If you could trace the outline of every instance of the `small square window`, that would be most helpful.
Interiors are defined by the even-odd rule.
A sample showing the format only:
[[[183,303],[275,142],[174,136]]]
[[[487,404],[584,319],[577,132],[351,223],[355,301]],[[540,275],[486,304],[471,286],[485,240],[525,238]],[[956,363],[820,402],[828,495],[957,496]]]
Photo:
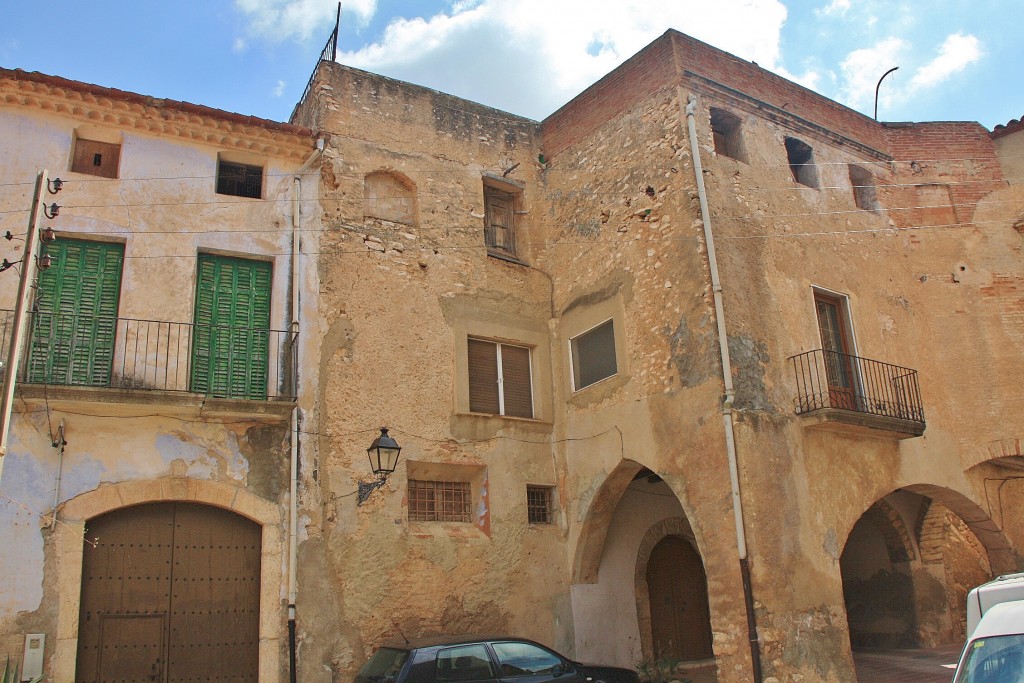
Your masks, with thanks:
[[[259,199],[262,195],[263,170],[261,166],[241,164],[221,160],[218,165],[216,192],[220,194]]]
[[[419,480],[409,479],[408,484],[408,499],[409,521],[471,522],[472,493],[470,482]]]
[[[75,144],[71,170],[75,172],[113,179],[118,177],[120,150],[120,144],[110,143],[78,138]]]
[[[609,320],[570,340],[574,390],[579,390],[615,375],[618,371],[617,366],[613,320]]]
[[[785,137],[785,144],[788,160],[794,180],[804,185],[815,189],[819,188],[818,176],[811,147],[802,141],[795,138]]]
[[[533,418],[533,405],[530,349],[526,347],[470,338],[468,342],[469,407],[472,412],[527,418]]]
[[[501,256],[516,257],[515,229],[516,203],[516,195],[485,184],[484,189],[485,219],[485,243],[489,252]]]
[[[527,488],[527,500],[528,522],[531,524],[549,524],[553,523],[553,487],[528,485]]]

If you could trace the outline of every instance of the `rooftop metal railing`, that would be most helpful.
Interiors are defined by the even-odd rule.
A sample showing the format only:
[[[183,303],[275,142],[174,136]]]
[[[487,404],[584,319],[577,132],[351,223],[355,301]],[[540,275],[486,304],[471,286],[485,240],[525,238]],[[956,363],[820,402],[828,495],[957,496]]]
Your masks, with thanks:
[[[57,313],[33,313],[28,318],[27,334],[17,375],[18,383],[197,393],[214,397],[257,400],[296,400],[297,333],[277,330],[244,328],[86,315],[65,315]],[[11,311],[0,311],[0,343],[4,360],[11,340],[13,315]]]
[[[338,34],[339,34],[341,11],[341,4],[339,1],[337,12],[336,24],[325,46],[322,50],[319,58],[299,100],[295,106],[289,120],[294,122],[297,113],[305,101],[312,88],[320,62],[325,61],[335,61],[337,54]]]
[[[906,420],[921,423],[925,422],[917,371],[883,362],[823,349],[816,349],[790,357],[797,384],[796,413],[803,414],[823,409],[837,409]]]

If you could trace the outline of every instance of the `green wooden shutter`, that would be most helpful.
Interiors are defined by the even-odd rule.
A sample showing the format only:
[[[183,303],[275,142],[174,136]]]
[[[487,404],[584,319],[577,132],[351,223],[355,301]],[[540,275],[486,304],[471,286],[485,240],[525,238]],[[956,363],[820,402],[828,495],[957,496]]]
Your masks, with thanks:
[[[64,385],[110,386],[124,250],[123,245],[62,238],[43,247],[43,253],[52,256],[54,265],[40,273],[28,366],[28,382]]]
[[[192,360],[191,388],[194,392],[232,398],[265,399],[267,394],[269,346],[270,293],[272,272],[271,264],[265,262],[200,254],[198,261]]]

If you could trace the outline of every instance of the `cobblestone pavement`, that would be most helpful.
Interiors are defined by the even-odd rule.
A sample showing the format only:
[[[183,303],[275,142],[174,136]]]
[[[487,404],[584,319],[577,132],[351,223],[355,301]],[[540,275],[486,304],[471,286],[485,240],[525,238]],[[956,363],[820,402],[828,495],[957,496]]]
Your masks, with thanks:
[[[929,649],[916,649],[881,651],[869,651],[854,653],[858,683],[950,683],[961,648],[960,644]]]

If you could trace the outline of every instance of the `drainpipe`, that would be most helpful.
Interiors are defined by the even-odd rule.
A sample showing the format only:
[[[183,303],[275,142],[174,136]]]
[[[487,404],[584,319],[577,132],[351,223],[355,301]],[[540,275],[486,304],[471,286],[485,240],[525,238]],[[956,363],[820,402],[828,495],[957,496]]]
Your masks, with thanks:
[[[298,400],[298,369],[302,364],[295,362],[292,369],[293,373],[292,379],[296,403],[291,413],[290,428],[291,433],[290,454],[288,590],[288,630],[290,683],[297,683],[296,611],[297,589],[297,544],[299,427],[301,416]],[[295,173],[293,180],[291,266],[291,306],[290,325],[293,345],[297,339],[300,316],[300,278],[299,273],[301,210],[301,177],[321,155],[325,146],[324,138],[316,140],[316,149]],[[296,358],[298,351],[294,348],[293,353]]]
[[[58,448],[58,460],[54,495],[53,510],[49,528],[54,530],[57,520],[57,513],[59,502],[59,498],[62,475],[64,450],[67,443],[65,440],[65,421],[63,417],[59,424],[57,440],[52,444],[54,448]]]
[[[692,157],[710,269],[725,394],[722,410],[727,455],[729,468],[738,553],[741,574],[754,679],[755,683],[762,683],[760,653],[745,534],[742,501],[740,492],[732,408],[735,397],[726,329],[721,282],[720,281],[700,153],[694,117],[696,97],[691,95],[687,98],[686,115]],[[679,103],[683,101],[683,88],[677,88]]]

